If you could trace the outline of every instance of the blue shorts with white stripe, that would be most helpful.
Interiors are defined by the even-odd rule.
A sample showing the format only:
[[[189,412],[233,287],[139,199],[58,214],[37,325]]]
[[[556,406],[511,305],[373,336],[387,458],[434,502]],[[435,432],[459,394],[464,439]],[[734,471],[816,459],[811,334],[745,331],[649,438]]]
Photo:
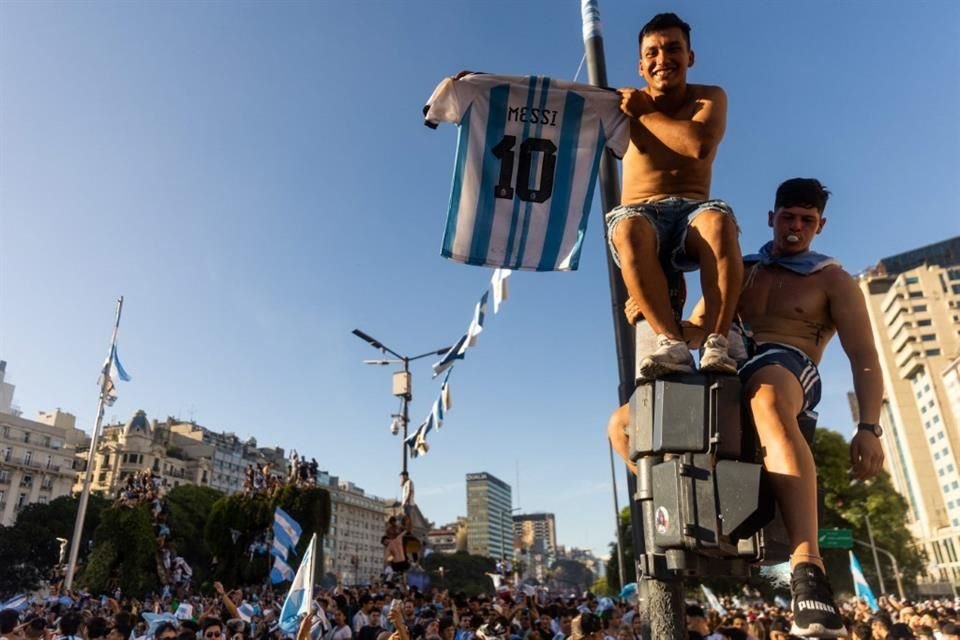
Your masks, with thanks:
[[[775,365],[782,366],[795,375],[803,390],[804,402],[801,413],[815,420],[818,415],[814,410],[821,398],[821,384],[820,377],[816,364],[800,350],[793,346],[770,342],[758,344],[755,353],[739,368],[738,374],[743,385],[747,385],[751,377],[764,367]]]

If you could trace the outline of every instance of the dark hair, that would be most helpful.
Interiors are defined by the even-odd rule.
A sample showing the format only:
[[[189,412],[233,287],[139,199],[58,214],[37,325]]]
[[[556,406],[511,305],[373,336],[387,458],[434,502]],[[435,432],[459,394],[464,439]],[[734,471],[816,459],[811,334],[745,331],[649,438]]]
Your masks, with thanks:
[[[0,612],[0,634],[6,635],[12,632],[19,622],[19,612],[14,609],[5,609]]]
[[[109,630],[109,626],[105,618],[98,616],[90,619],[87,623],[87,637],[91,639],[102,638],[106,636]]]
[[[83,621],[82,617],[78,613],[72,612],[68,612],[62,616],[59,623],[59,627],[62,635],[69,636],[76,635]]]
[[[794,178],[785,181],[777,188],[774,208],[778,209],[784,207],[797,206],[811,208],[816,208],[822,215],[830,195],[830,191],[815,178]]]
[[[602,631],[602,623],[597,615],[590,613],[582,613],[580,617],[580,627],[582,632],[585,636],[598,631]]]
[[[222,633],[225,629],[223,623],[220,618],[212,616],[204,616],[200,621],[201,632],[205,633],[208,628],[215,626],[219,627]]]
[[[685,22],[674,13],[670,13],[661,13],[656,15],[641,28],[638,37],[638,44],[642,49],[642,42],[645,36],[655,32],[663,31],[672,28],[679,28],[682,32],[686,41],[689,50],[691,43],[690,36],[691,28],[689,24]]]
[[[176,627],[173,623],[169,622],[161,622],[156,628],[153,634],[155,638],[160,638],[161,634],[167,631],[177,631]]]

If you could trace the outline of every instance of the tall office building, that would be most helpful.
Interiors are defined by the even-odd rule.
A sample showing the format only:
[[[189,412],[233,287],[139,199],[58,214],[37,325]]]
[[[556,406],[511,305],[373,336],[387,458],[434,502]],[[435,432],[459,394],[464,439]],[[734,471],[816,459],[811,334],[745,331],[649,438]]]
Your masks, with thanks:
[[[486,472],[466,474],[467,506],[467,528],[468,550],[469,554],[486,556],[499,559],[513,556],[513,542],[512,493],[510,485]]]
[[[557,558],[557,549],[555,517],[553,513],[516,514],[513,519],[513,528],[514,538],[520,554],[524,577],[533,577],[539,580],[545,580],[547,571]]]
[[[951,393],[960,394],[956,360],[960,354],[960,237],[882,259],[876,266],[857,276],[865,297],[883,374],[884,400],[881,417],[886,468],[890,473],[895,487],[909,505],[908,527],[930,557],[929,580],[960,583],[960,416],[951,409]]]

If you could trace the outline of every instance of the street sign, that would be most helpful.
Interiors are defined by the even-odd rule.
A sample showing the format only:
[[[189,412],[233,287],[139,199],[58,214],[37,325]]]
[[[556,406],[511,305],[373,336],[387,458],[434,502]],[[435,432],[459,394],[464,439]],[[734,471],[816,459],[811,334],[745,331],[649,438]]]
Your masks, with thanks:
[[[851,549],[853,546],[853,534],[851,529],[818,529],[818,543],[821,548]]]

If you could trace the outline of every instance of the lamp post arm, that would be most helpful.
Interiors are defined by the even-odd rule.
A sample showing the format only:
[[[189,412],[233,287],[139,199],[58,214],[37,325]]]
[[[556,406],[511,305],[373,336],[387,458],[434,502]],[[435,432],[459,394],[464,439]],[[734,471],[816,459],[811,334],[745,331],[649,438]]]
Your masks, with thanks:
[[[890,552],[879,547],[876,547],[867,542],[855,539],[852,540],[857,544],[874,549],[878,552],[887,556],[890,560],[892,564],[896,580],[897,580],[898,594],[901,601],[905,598],[901,575],[897,561],[894,555]]]

